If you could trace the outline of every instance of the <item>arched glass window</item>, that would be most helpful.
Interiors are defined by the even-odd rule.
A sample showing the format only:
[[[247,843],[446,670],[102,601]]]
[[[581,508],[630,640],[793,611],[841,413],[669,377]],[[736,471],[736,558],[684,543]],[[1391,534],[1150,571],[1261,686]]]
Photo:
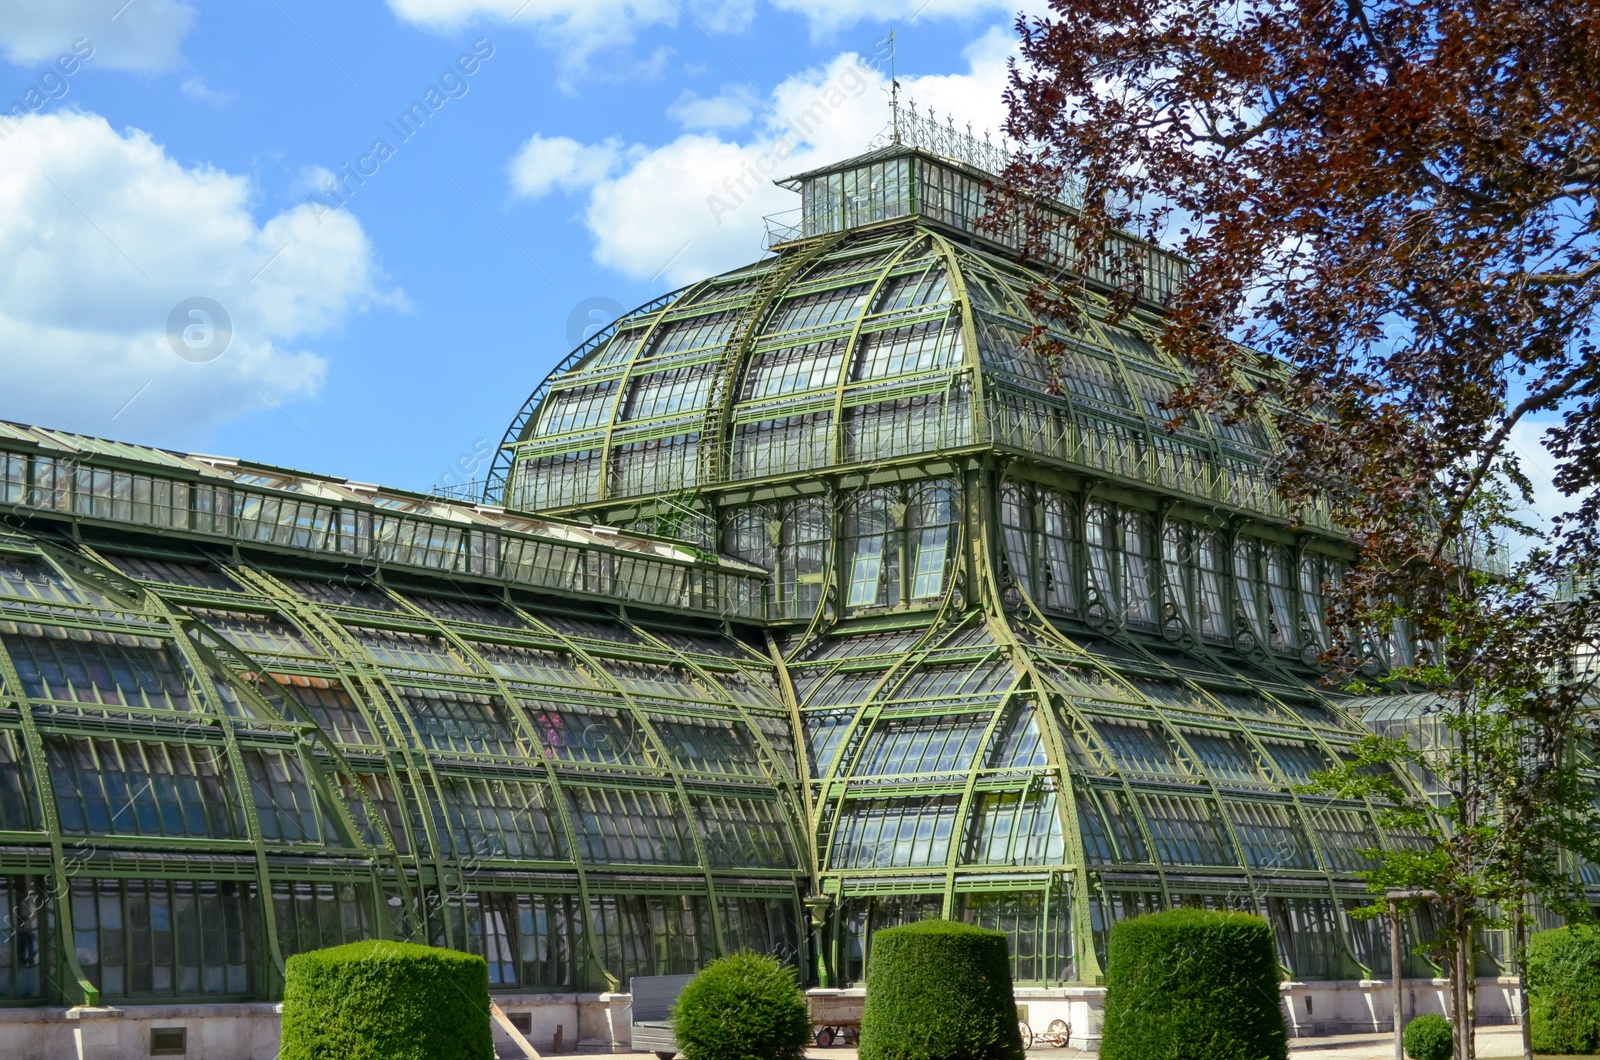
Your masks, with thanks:
[[[830,507],[825,501],[817,499],[798,502],[791,506],[783,523],[779,573],[780,613],[781,617],[804,617],[814,614],[821,601],[826,580],[833,533]]]
[[[862,493],[851,507],[845,529],[849,560],[846,602],[849,607],[893,606],[899,602],[899,550],[894,539],[897,526],[904,516],[904,505],[897,505],[889,491],[876,490]]]
[[[1124,510],[1120,514],[1122,547],[1121,554],[1121,586],[1125,602],[1125,614],[1127,622],[1149,626],[1155,624],[1156,614],[1152,588],[1148,518],[1143,512]]]
[[[1292,603],[1292,595],[1295,591],[1292,575],[1293,568],[1288,547],[1281,545],[1270,545],[1265,548],[1268,596],[1268,635],[1270,647],[1276,651],[1295,651],[1298,647],[1299,639],[1298,621]]]
[[[1072,563],[1075,538],[1068,499],[1052,490],[1008,482],[1001,486],[1001,519],[1007,564],[1016,583],[1027,591],[1037,605],[1052,611],[1067,612],[1075,610],[1076,600]]]
[[[776,568],[776,544],[769,530],[769,525],[777,516],[774,510],[765,506],[756,505],[735,510],[728,515],[723,536],[723,550],[740,559],[772,571]]]
[[[945,484],[927,484],[914,492],[909,510],[912,553],[910,599],[920,601],[937,598],[944,592],[950,568],[950,557],[956,513],[953,491]]]
[[[1008,481],[1001,486],[1001,521],[1008,567],[1015,582],[1031,591],[1033,583],[1032,575],[1034,563],[1032,558],[1034,533],[1032,500],[1027,488]]]
[[[1412,665],[1417,657],[1410,624],[1403,619],[1397,618],[1393,623],[1384,642],[1386,661],[1390,667],[1402,667]]]
[[[1073,611],[1077,608],[1072,565],[1074,538],[1069,501],[1051,490],[1043,494],[1041,506],[1044,526],[1044,602],[1047,607],[1059,611]]]
[[[1162,555],[1166,605],[1172,615],[1181,617],[1187,630],[1202,637],[1213,639],[1227,639],[1230,625],[1224,589],[1226,546],[1220,533],[1206,527],[1180,521],[1167,521],[1162,530]]]
[[[895,607],[903,602],[925,605],[939,600],[947,587],[952,569],[958,512],[954,482],[942,478],[904,487],[869,490],[858,495],[847,511],[844,525],[845,570],[845,606],[852,608]]]
[[[1112,508],[1103,502],[1091,501],[1085,510],[1085,538],[1088,556],[1088,579],[1091,597],[1097,600],[1111,615],[1120,614],[1119,598],[1112,572],[1112,564],[1115,551],[1115,526]]]
[[[1203,529],[1197,529],[1195,550],[1196,570],[1196,590],[1199,632],[1204,638],[1225,639],[1229,636],[1229,617],[1227,613],[1224,589],[1226,545],[1220,532]]]
[[[1176,521],[1167,521],[1162,529],[1162,554],[1166,612],[1163,617],[1164,624],[1174,618],[1181,620],[1185,629],[1193,633],[1198,625],[1192,604],[1194,598],[1190,584],[1193,565],[1192,548],[1193,530],[1189,525]]]
[[[832,534],[830,510],[826,502],[818,498],[785,505],[754,505],[734,510],[726,516],[722,541],[725,552],[773,572],[775,616],[781,618],[808,618],[820,604],[825,581]]]
[[[1337,582],[1338,575],[1337,566],[1330,560],[1310,554],[1302,555],[1300,566],[1300,583],[1302,612],[1314,643],[1321,651],[1331,647],[1331,638],[1326,618],[1327,599],[1324,594],[1324,584]]]
[[[1236,542],[1234,550],[1234,583],[1238,598],[1238,612],[1247,628],[1239,632],[1248,634],[1259,643],[1263,626],[1263,618],[1257,585],[1258,581],[1258,552],[1255,542],[1241,538]]]

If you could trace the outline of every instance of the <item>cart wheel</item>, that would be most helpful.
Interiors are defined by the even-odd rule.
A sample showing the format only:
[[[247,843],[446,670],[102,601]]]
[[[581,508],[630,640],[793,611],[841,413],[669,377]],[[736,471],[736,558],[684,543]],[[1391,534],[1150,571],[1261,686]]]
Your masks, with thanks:
[[[844,1034],[845,1044],[849,1046],[855,1046],[859,1044],[860,1029],[858,1024],[844,1028]]]
[[[827,1048],[832,1046],[836,1037],[836,1032],[830,1027],[824,1027],[815,1032],[815,1040],[818,1047],[823,1048]]]
[[[1023,1047],[1025,1049],[1031,1048],[1034,1043],[1034,1035],[1027,1023],[1019,1021],[1019,1031]]]
[[[658,1060],[673,1060],[677,1055],[676,1051],[672,1052],[658,1051],[655,1054]]]
[[[1052,1044],[1058,1048],[1065,1048],[1069,1045],[1071,1031],[1070,1024],[1063,1020],[1057,1019],[1049,1023],[1048,1031],[1052,1039]]]

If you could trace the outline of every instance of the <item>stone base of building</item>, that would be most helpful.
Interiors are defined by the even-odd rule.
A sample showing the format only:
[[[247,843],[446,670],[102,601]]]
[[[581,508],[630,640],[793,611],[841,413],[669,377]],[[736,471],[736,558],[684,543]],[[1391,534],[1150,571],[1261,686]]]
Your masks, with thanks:
[[[280,1035],[281,1005],[270,1003],[249,1004],[201,1004],[100,1007],[0,1009],[0,1055],[21,1060],[122,1060],[158,1056],[270,1059],[277,1054]]]
[[[0,1009],[0,1055],[12,1060],[137,1060],[157,1056],[182,1056],[192,1060],[274,1060],[279,1050],[281,1004],[134,1005],[129,1007]],[[495,1000],[533,1045],[545,1056],[599,1046],[614,1052],[629,1052],[631,1005],[628,993],[495,995]],[[1286,982],[1280,989],[1291,1038],[1390,1031],[1393,1027],[1391,985],[1385,981]],[[1034,1032],[1042,1032],[1057,1018],[1071,1026],[1071,1046],[1092,1051],[1099,1047],[1105,990],[1099,987],[1019,988],[1015,996]],[[1487,1026],[1515,1023],[1520,1009],[1520,987],[1514,977],[1478,980],[1478,1021]],[[814,1024],[859,1027],[865,989],[809,990]],[[1430,1013],[1444,1014],[1449,984],[1440,979],[1404,982],[1404,1019]],[[496,1028],[497,1047],[511,1042]]]
[[[1280,988],[1286,1023],[1291,1039],[1392,1031],[1393,987],[1386,979],[1351,981],[1286,982]],[[1045,1031],[1054,1020],[1063,1020],[1070,1028],[1070,1046],[1096,1052],[1100,1044],[1105,991],[1104,987],[1061,987],[1057,988],[1019,988],[1014,992],[1020,1011],[1036,1034]],[[1478,1021],[1484,1026],[1516,1024],[1520,1014],[1520,989],[1516,977],[1480,978],[1477,984]],[[809,990],[814,1024],[844,1027],[859,1026],[865,995],[864,989]],[[1431,1013],[1447,1015],[1448,981],[1441,979],[1404,981],[1404,1020]]]
[[[1281,988],[1290,1037],[1313,1037],[1342,1034],[1388,1032],[1393,1030],[1393,986],[1386,980],[1288,982]],[[1513,1025],[1520,1019],[1521,992],[1517,977],[1478,978],[1476,999],[1478,1022],[1482,1026]],[[1407,1021],[1423,1014],[1448,1015],[1448,980],[1404,980],[1402,1017]]]
[[[0,1056],[10,1060],[142,1060],[147,1057],[181,1056],[191,1060],[275,1060],[279,1052],[282,1005],[274,1003],[248,1004],[192,1004],[86,1008],[0,1008]],[[495,1001],[542,1055],[573,1052],[578,1044],[608,1046],[613,1051],[629,1051],[629,994],[533,994],[495,995]],[[502,1055],[512,1055],[509,1037],[495,1026],[496,1044]]]

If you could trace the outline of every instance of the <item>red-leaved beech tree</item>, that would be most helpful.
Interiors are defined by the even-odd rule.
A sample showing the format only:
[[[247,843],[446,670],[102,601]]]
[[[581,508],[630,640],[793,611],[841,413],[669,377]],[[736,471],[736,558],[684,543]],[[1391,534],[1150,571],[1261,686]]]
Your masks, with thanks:
[[[1576,917],[1587,907],[1573,859],[1593,851],[1595,785],[1583,754],[1595,736],[1590,688],[1600,539],[1600,389],[1595,330],[1600,284],[1600,0],[1053,0],[1048,17],[1019,19],[1022,41],[1009,86],[1009,135],[1022,144],[994,222],[1027,224],[1038,252],[1062,238],[1045,212],[1026,209],[1038,197],[1083,199],[1064,236],[1077,253],[1124,277],[1122,311],[1138,293],[1138,248],[1106,237],[1120,228],[1178,250],[1192,266],[1171,303],[1162,344],[1193,372],[1171,411],[1202,406],[1224,416],[1271,414],[1284,445],[1273,482],[1292,506],[1322,506],[1347,533],[1360,560],[1331,595],[1340,641],[1322,660],[1345,686],[1432,691],[1438,744],[1427,751],[1374,739],[1364,750],[1366,765],[1409,758],[1436,778],[1441,806],[1420,805],[1369,767],[1324,776],[1325,791],[1377,800],[1394,823],[1421,829],[1434,849],[1379,854],[1369,881],[1437,890],[1446,928],[1436,951],[1455,979],[1456,1057],[1472,1058],[1474,931],[1498,907],[1515,927],[1520,959],[1527,903],[1536,899]],[[1531,490],[1515,444],[1542,434],[1565,506],[1538,528],[1525,525]],[[1372,643],[1399,622],[1422,648],[1414,663],[1372,678]],[[1074,281],[1035,291],[1036,308],[1071,327]],[[1507,564],[1486,553],[1511,538],[1527,545]]]

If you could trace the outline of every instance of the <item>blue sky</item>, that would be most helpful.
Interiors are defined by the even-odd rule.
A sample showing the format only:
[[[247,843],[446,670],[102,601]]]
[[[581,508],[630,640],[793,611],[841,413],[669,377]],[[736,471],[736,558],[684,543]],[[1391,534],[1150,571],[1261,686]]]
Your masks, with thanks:
[[[609,305],[633,306],[676,286],[761,256],[762,215],[799,205],[768,178],[861,151],[888,121],[884,36],[896,26],[898,73],[905,93],[977,130],[999,127],[1013,5],[980,0],[894,0],[868,8],[842,0],[695,0],[235,0],[0,0],[0,211],[0,417],[144,443],[235,455],[398,486],[426,488],[501,432],[526,395]],[[225,350],[188,309],[190,298],[210,299],[233,325]],[[174,352],[188,326],[189,353]]]

